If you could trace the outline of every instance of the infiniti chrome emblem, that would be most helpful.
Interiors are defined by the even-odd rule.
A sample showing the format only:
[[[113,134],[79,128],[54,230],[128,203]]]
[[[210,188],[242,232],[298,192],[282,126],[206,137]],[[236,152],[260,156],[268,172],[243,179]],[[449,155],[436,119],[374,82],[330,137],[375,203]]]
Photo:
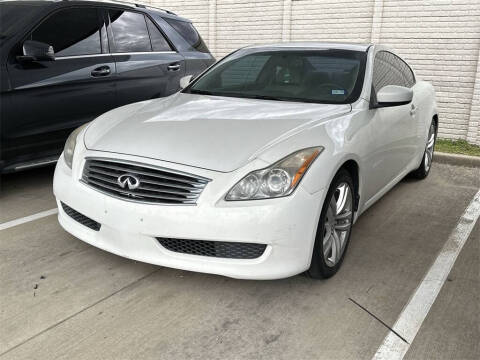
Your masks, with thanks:
[[[122,188],[125,189],[127,186],[129,190],[133,190],[139,187],[140,186],[140,182],[139,178],[134,175],[130,174],[124,174],[120,176],[119,176],[117,180],[118,185]]]

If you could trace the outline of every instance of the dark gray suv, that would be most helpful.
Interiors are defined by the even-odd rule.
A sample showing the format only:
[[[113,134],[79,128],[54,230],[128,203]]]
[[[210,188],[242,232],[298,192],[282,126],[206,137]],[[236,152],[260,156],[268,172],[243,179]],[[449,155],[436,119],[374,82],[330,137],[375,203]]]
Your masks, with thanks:
[[[189,20],[184,19],[168,11],[137,4],[109,1],[8,1],[0,3],[0,173],[41,165],[56,161],[68,135],[72,130],[111,109],[129,103],[170,95],[178,90],[180,78],[187,75],[196,76],[215,61],[202,39]]]

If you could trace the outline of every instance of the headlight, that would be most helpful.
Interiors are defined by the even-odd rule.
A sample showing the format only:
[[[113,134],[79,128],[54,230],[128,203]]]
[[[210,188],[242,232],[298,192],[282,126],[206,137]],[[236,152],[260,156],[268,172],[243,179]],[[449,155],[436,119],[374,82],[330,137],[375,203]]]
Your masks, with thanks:
[[[236,184],[226,195],[225,200],[229,201],[246,200],[263,199],[281,197],[289,195],[293,192],[310,166],[316,158],[324,149],[323,147],[314,147],[301,150],[290,155],[267,168],[251,172]]]
[[[66,163],[69,168],[72,168],[73,157],[76,145],[76,141],[78,134],[90,123],[87,123],[83,125],[74,130],[69,136],[66,142],[64,149],[64,159]]]

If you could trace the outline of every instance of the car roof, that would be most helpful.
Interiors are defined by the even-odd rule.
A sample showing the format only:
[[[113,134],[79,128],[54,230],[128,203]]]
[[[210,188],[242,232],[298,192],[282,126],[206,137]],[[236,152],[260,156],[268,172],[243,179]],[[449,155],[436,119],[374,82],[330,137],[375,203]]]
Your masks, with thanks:
[[[29,0],[30,1],[23,0],[5,0],[1,1],[1,4],[19,4],[24,5],[43,6],[47,6],[54,2],[53,1],[49,1]]]
[[[25,5],[30,5],[47,7],[56,4],[87,4],[104,5],[108,4],[132,9],[144,10],[150,12],[162,13],[162,16],[181,20],[190,22],[190,20],[183,18],[168,10],[152,6],[152,5],[134,1],[110,0],[43,0],[3,0],[2,3],[15,3]]]
[[[278,48],[281,49],[295,48],[310,49],[335,49],[357,51],[367,51],[372,44],[362,43],[336,42],[315,42],[290,42],[278,43],[255,45],[247,46],[246,49]]]

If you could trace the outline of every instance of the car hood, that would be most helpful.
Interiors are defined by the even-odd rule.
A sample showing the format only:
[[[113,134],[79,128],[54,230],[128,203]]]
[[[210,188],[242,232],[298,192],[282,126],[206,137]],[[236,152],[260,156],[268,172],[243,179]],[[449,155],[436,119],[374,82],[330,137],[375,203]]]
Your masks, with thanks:
[[[89,127],[85,135],[85,145],[87,149],[133,155],[223,172],[229,172],[243,166],[272,145],[314,125],[351,111],[351,105],[336,105],[235,98],[178,93],[167,98],[136,103],[112,110],[96,119]]]

